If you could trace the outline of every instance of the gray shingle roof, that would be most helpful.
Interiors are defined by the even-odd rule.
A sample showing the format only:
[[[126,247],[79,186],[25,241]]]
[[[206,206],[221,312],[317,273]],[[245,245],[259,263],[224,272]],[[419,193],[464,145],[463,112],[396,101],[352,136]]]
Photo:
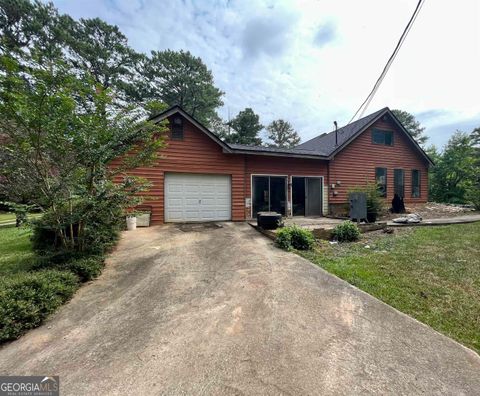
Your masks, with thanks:
[[[299,149],[313,151],[320,151],[324,152],[328,155],[332,154],[337,148],[341,146],[358,133],[362,131],[371,123],[389,109],[386,107],[362,118],[343,127],[339,128],[337,132],[338,140],[338,144],[335,146],[335,131],[318,136],[303,143],[295,147],[295,149]]]
[[[292,149],[286,148],[269,147],[261,146],[253,146],[240,144],[236,144],[228,143],[229,147],[235,150],[253,151],[258,152],[272,153],[287,154],[302,155],[319,156],[323,157],[329,155],[322,150],[311,150],[299,148],[290,148]]]

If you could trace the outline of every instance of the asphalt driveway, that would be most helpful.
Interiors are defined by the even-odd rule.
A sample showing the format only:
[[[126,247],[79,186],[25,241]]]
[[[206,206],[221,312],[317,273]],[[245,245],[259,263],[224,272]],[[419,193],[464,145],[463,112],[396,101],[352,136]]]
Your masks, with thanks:
[[[225,223],[222,228],[180,228],[176,226],[154,227],[124,234],[120,244],[100,278],[80,290],[75,297],[44,325],[0,349],[0,374],[60,375],[62,394],[139,394],[233,394],[292,394],[478,394],[480,387],[480,357],[470,350],[373,298],[293,254],[282,251],[246,224]]]

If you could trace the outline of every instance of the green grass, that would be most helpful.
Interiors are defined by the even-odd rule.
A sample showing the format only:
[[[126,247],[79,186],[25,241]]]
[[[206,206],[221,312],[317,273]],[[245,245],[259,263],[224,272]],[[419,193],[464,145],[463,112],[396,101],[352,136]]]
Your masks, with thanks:
[[[0,226],[6,224],[8,224],[14,222],[16,218],[14,213],[10,212],[0,212]],[[37,218],[41,216],[41,213],[31,213],[29,214],[28,215],[28,219],[33,219]]]
[[[0,227],[0,275],[3,276],[29,270],[34,256],[32,251],[30,239],[31,233],[30,228],[24,227]]]
[[[403,312],[427,324],[433,328],[475,350],[480,353],[480,222],[470,224],[433,227],[422,227],[399,230],[393,235],[378,233],[364,234],[359,242],[334,245],[322,242],[314,251],[300,253],[305,257],[325,269]],[[364,248],[368,244],[371,248]]]
[[[10,212],[5,212],[7,213],[0,213],[0,223],[3,223],[13,221],[15,220],[15,214]]]

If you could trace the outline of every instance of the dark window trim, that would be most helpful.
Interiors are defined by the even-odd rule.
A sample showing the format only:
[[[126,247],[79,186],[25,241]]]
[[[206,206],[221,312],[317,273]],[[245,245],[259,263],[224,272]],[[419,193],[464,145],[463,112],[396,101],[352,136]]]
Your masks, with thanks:
[[[184,138],[184,122],[183,118],[178,116],[174,116],[171,121],[171,139],[174,140],[183,140]],[[179,119],[179,123],[174,122]]]
[[[421,171],[417,169],[412,169],[411,172],[411,197],[414,198],[420,198],[421,196]],[[415,195],[414,192],[414,179],[413,175],[415,171],[416,172],[418,173],[418,195]]]
[[[377,176],[377,169],[381,169],[384,170],[385,181],[384,186],[383,192],[381,196],[383,197],[387,197],[388,189],[388,172],[386,167],[376,167],[375,170],[375,180],[378,185]]]
[[[394,135],[393,131],[389,130],[385,130],[377,128],[373,128],[371,132],[371,136],[372,144],[388,146],[394,146]],[[374,138],[374,134],[379,132],[383,134],[384,135],[383,142],[375,142]],[[388,134],[391,136],[391,144],[387,144],[385,139],[385,135]]]

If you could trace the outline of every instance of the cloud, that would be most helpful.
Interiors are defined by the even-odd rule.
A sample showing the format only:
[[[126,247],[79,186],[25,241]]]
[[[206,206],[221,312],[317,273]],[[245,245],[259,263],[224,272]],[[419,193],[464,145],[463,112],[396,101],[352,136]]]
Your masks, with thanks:
[[[428,143],[433,144],[440,148],[443,147],[454,132],[459,131],[467,133],[471,133],[476,127],[480,127],[480,113],[476,116],[465,119],[452,120],[449,122],[434,126],[430,128],[428,127],[426,128],[426,132],[430,139],[429,139]]]
[[[222,117],[234,116],[245,107],[252,107],[265,125],[275,119],[282,118],[288,120],[305,140],[332,129],[333,120],[344,126],[371,89],[413,10],[411,1],[393,2],[374,0],[367,2],[344,0],[293,0],[289,1],[263,0],[164,1],[144,0],[53,0],[58,8],[76,18],[96,16],[119,26],[136,50],[148,53],[152,50],[182,49],[200,57],[213,73],[216,85],[225,92],[224,105],[219,111]],[[432,142],[441,145],[457,127],[463,130],[463,122],[478,116],[478,93],[480,89],[480,40],[477,17],[480,5],[477,0],[464,0],[457,11],[461,17],[452,19],[449,2],[426,2],[400,52],[367,111],[372,112],[385,106],[402,109],[416,115],[425,126]],[[396,18],[381,18],[392,14]]]
[[[335,25],[331,22],[327,23],[319,26],[314,37],[314,42],[318,47],[322,47],[331,42],[335,39],[336,35],[336,30]]]
[[[280,13],[275,13],[271,11],[269,15],[262,16],[253,18],[247,22],[242,35],[242,49],[246,58],[255,58],[263,54],[275,57],[283,54],[289,45],[290,36],[294,23],[291,17]]]
[[[436,118],[442,117],[448,114],[449,113],[445,110],[439,109],[433,109],[429,110],[426,110],[415,114],[415,116],[420,122],[424,122],[429,121],[433,119],[438,119]]]

